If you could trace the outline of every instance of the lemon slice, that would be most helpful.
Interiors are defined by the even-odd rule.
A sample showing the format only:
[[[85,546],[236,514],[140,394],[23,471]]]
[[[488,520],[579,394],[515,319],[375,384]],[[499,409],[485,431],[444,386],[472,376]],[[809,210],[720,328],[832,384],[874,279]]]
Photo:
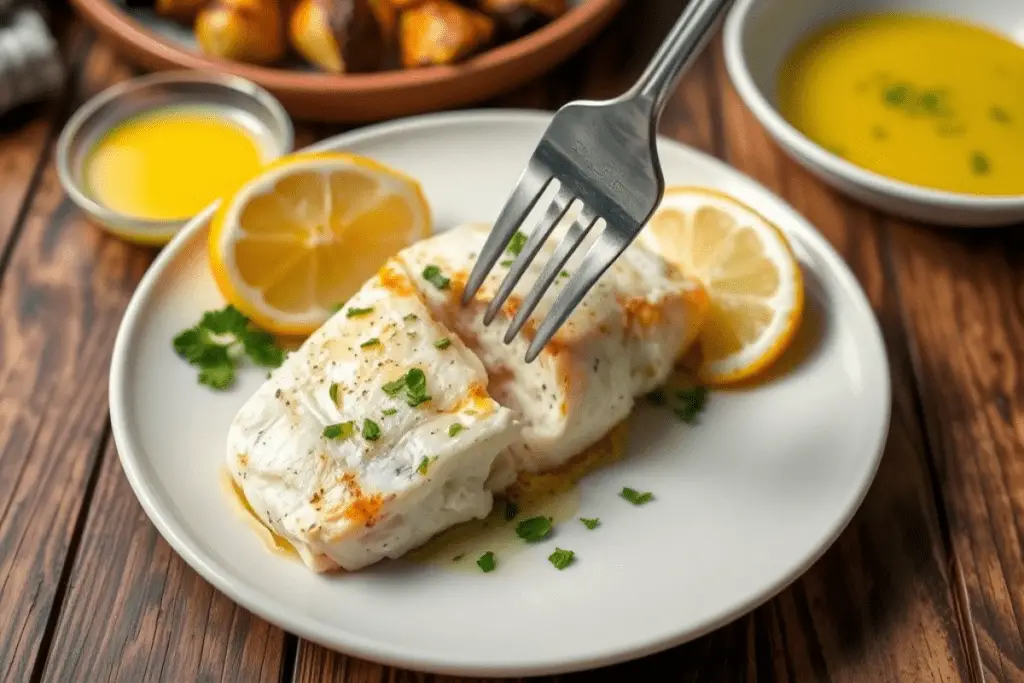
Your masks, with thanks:
[[[371,159],[343,153],[299,153],[279,159],[225,200],[213,219],[209,240],[210,261],[215,280],[226,299],[262,327],[276,334],[306,335],[318,327],[396,252],[431,233],[430,211],[418,182]]]
[[[799,265],[787,240],[778,228],[754,210],[729,196],[706,188],[677,187],[668,189],[659,208],[642,234],[646,244],[704,284],[710,299],[708,315],[700,334],[700,365],[698,376],[705,384],[722,385],[749,378],[765,369],[780,356],[792,340],[801,320],[804,303],[803,277]]]

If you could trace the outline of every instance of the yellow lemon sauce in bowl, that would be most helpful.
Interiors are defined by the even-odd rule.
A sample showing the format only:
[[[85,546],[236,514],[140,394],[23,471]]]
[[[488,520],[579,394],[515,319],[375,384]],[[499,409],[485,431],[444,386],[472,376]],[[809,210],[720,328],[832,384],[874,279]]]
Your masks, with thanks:
[[[180,106],[146,112],[120,123],[99,139],[84,163],[85,188],[99,203],[114,211],[144,219],[161,221],[189,219],[218,198],[228,194],[258,172],[263,165],[263,152],[257,139],[246,127],[215,111],[198,107]]]
[[[791,51],[778,72],[777,101],[781,115],[812,141],[859,166],[906,183],[944,191],[982,195],[1024,195],[1024,48],[990,30],[958,20],[922,14],[880,13],[854,16],[828,24],[808,36]]]

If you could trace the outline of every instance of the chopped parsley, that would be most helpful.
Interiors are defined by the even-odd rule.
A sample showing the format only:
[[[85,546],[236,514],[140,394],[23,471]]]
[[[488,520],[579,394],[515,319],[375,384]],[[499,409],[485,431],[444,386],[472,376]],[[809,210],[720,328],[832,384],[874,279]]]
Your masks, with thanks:
[[[360,348],[369,348],[380,345],[380,339],[375,337],[367,340],[360,344]]]
[[[427,265],[422,273],[422,277],[439,289],[442,290],[448,289],[450,285],[450,279],[444,276],[438,266],[434,265]]]
[[[503,267],[509,267],[514,263],[514,259],[508,259],[500,262],[499,265]]]
[[[883,94],[884,101],[891,106],[902,106],[907,101],[910,94],[910,87],[904,84],[895,84],[884,89]]]
[[[621,491],[619,495],[632,504],[637,506],[645,504],[652,500],[654,496],[651,492],[640,493],[634,489],[625,486]]]
[[[345,314],[346,318],[350,318],[363,316],[373,312],[375,307],[371,307],[361,308],[348,308]]]
[[[682,421],[693,424],[692,423],[696,422],[697,417],[704,409],[707,399],[707,388],[699,385],[691,388],[678,390],[675,395],[678,402],[673,411]]]
[[[494,553],[491,551],[487,551],[477,559],[477,564],[485,574],[494,570],[496,566],[496,561]]]
[[[559,277],[569,277],[570,273],[566,270],[562,270],[559,274]]]
[[[534,542],[545,539],[551,532],[553,519],[550,517],[537,516],[523,521],[518,524],[516,528],[516,534],[521,538],[528,542]]]
[[[279,367],[285,359],[284,351],[277,346],[271,334],[257,327],[243,314],[230,304],[223,309],[205,312],[198,323],[175,336],[172,343],[175,352],[199,370],[197,382],[218,390],[228,389],[234,382],[235,372],[242,357],[246,356],[254,365],[271,368]]]
[[[1010,121],[1010,117],[1008,113],[1004,108],[997,106],[993,106],[990,111],[991,118],[997,122],[1002,123],[1007,123]]]
[[[364,438],[369,441],[375,441],[379,439],[381,434],[379,425],[373,421],[368,419],[364,419],[361,432]]]
[[[524,233],[518,230],[510,239],[506,249],[507,252],[517,256],[521,253],[529,237]]]
[[[447,429],[449,437],[454,437],[461,432],[464,428],[462,424],[458,423],[454,423]]]
[[[382,411],[382,415],[385,416],[392,416],[398,413],[397,409],[391,408]]]
[[[391,397],[395,397],[404,391],[407,404],[411,407],[416,407],[432,399],[426,392],[426,378],[424,372],[418,368],[411,368],[406,374],[391,382],[384,384],[382,390]]]
[[[580,522],[584,524],[587,529],[592,530],[599,526],[600,522],[599,518],[580,518]]]
[[[384,392],[390,396],[395,396],[406,388],[406,374],[393,381],[385,384],[384,384],[382,388]]]
[[[437,456],[430,457],[424,456],[417,468],[417,472],[421,475],[425,476],[427,473],[430,465],[436,460],[437,460]]]
[[[987,156],[980,152],[973,152],[971,156],[971,164],[972,172],[976,175],[984,175],[988,173],[990,169],[990,164]]]
[[[332,440],[342,440],[347,439],[353,436],[355,432],[355,424],[352,420],[346,422],[328,425],[324,428],[322,433],[325,438]]]
[[[679,419],[689,424],[697,423],[697,418],[706,406],[709,392],[706,387],[699,385],[675,390],[669,396],[664,389],[659,389],[649,393],[646,398],[649,403],[658,406],[668,406]]]
[[[412,313],[404,315],[402,320],[410,322],[415,321],[419,319],[417,315],[413,313]]]
[[[444,350],[451,346],[451,340],[446,337],[435,341],[434,346],[440,350]]]
[[[339,386],[337,383],[331,383],[329,390],[329,396],[331,401],[337,406],[338,402],[338,398]]]
[[[570,565],[574,559],[574,552],[570,550],[566,550],[556,547],[556,550],[547,558],[556,569],[561,570]]]

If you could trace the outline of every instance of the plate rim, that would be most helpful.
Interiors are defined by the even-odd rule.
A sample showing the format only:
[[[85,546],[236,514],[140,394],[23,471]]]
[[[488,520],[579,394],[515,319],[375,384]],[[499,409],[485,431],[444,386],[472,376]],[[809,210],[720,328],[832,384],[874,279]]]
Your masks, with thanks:
[[[143,452],[130,424],[126,373],[131,355],[131,338],[153,289],[159,285],[163,271],[206,226],[219,204],[219,200],[191,220],[159,253],[138,284],[126,308],[113,345],[108,389],[111,426],[119,461],[134,494],[154,526],[171,547],[198,574],[235,603],[288,632],[343,654],[397,667],[443,675],[516,677],[562,674],[612,665],[662,652],[712,632],[770,600],[805,573],[831,547],[858,510],[875,480],[891,427],[892,397],[890,364],[880,325],[864,290],[840,255],[812,224],[783,199],[746,174],[708,154],[677,141],[659,135],[659,144],[678,147],[741,177],[758,191],[784,206],[802,225],[801,237],[827,259],[829,272],[837,279],[839,288],[849,293],[852,304],[865,313],[877,352],[884,402],[883,427],[877,436],[865,479],[817,546],[785,573],[758,592],[695,629],[674,633],[640,646],[630,645],[596,655],[533,661],[526,664],[467,656],[454,665],[443,659],[417,654],[409,656],[389,644],[345,630],[345,641],[326,639],[299,619],[273,612],[265,603],[264,594],[235,582],[219,563],[188,547],[187,537],[172,510],[161,509],[161,496],[146,481],[140,459],[128,456],[128,452]],[[435,127],[486,121],[511,125],[546,123],[554,115],[550,112],[528,109],[470,109],[419,115],[371,125],[326,139],[299,151],[315,151],[327,147],[357,144],[371,138]]]

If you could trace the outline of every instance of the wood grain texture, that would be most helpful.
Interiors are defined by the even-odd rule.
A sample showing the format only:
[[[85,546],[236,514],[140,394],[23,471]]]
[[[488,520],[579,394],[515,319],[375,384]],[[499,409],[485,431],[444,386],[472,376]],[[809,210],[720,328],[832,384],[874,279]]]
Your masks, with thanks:
[[[103,454],[98,480],[51,648],[52,653],[41,680],[66,683],[87,682],[161,683],[198,682],[278,683],[285,665],[285,633],[248,612],[201,579],[164,541],[138,504],[121,469],[112,439]]]
[[[894,271],[899,285],[919,387],[919,394],[948,520],[957,571],[963,582],[963,610],[974,630],[966,635],[978,643],[980,668],[986,681],[1024,682],[1024,417],[1024,386],[1021,379],[1024,362],[1024,246],[1019,227],[979,234],[938,231],[897,221],[885,221],[891,232]]]
[[[783,156],[730,89],[717,40],[686,76],[663,116],[661,132],[725,159],[781,195],[823,232],[851,266],[867,292],[881,323],[891,360],[894,396],[891,432],[881,469],[858,514],[830,550],[798,581],[762,607],[705,637],[655,656],[598,671],[532,680],[544,683],[602,681],[813,682],[1024,681],[1024,391],[1020,380],[1024,347],[1024,239],[1008,230],[968,235],[891,221],[831,191]],[[482,683],[400,670],[347,657],[290,636],[245,611],[208,585],[173,553],[145,517],[120,470],[107,424],[106,387],[110,348],[121,313],[153,253],[118,242],[85,222],[61,192],[49,153],[63,113],[43,107],[0,122],[0,534],[0,682],[207,681],[333,683]],[[552,109],[573,98],[616,95],[632,82],[685,1],[653,0],[628,7],[596,43],[546,77],[494,105]],[[129,74],[114,54],[100,44],[89,50],[66,101],[77,102]],[[335,126],[299,126],[297,147],[342,130]]]

